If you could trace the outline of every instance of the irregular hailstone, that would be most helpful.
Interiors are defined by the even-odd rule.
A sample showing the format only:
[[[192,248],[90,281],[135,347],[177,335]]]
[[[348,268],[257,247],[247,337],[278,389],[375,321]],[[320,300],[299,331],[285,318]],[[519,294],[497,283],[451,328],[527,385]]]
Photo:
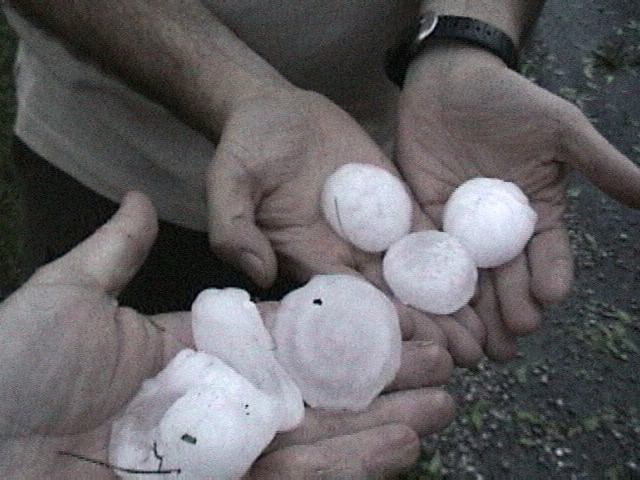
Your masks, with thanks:
[[[276,357],[294,379],[301,391],[304,399],[311,407],[334,409],[363,410],[395,376],[400,365],[401,335],[397,313],[393,303],[381,292],[364,280],[348,275],[321,275],[315,277],[303,287],[291,292],[283,298],[277,312],[272,334],[276,344]]]
[[[458,238],[469,251],[479,267],[488,268],[499,266],[515,258],[523,249],[533,234],[538,215],[530,206],[527,198],[516,184],[498,179],[481,177],[469,180],[458,187],[451,195],[444,208],[443,230]]]
[[[303,420],[304,406],[299,389],[275,359],[273,341],[264,327],[256,306],[250,301],[248,293],[237,289],[212,289],[201,292],[192,306],[192,326],[197,347],[207,352],[181,351],[156,378],[144,382],[141,389],[120,418],[113,423],[110,448],[110,462],[118,468],[115,472],[123,478],[140,478],[139,474],[123,471],[129,469],[145,471],[144,478],[158,479],[177,478],[196,480],[241,478],[277,432],[295,428]]]
[[[109,452],[109,462],[116,467],[153,472],[142,475],[121,470],[114,471],[122,478],[162,480],[173,479],[207,480],[212,478],[221,479],[240,479],[276,434],[278,424],[277,403],[272,395],[260,390],[236,371],[212,355],[187,349],[182,351],[154,378],[144,382],[140,391],[127,407],[123,415],[113,423]]]
[[[390,244],[409,232],[411,226],[412,206],[410,198],[400,180],[384,169],[369,164],[349,163],[342,166],[327,178],[321,196],[321,204],[324,215],[331,226],[339,235],[361,249],[368,252],[380,252],[386,250]]]
[[[299,390],[293,380],[277,361],[274,355],[275,346],[272,337],[266,329],[257,308],[246,291],[235,288],[216,289],[212,288],[202,291],[196,298],[192,306],[192,321],[193,335],[197,349],[215,355],[232,367],[259,389],[279,398],[280,412],[278,431],[285,431],[293,429],[302,421],[304,414],[304,404]]]
[[[449,314],[461,308],[470,300],[474,292],[478,274],[475,264],[469,253],[457,239],[447,233],[433,230],[409,234],[393,244],[386,253],[383,260],[383,276],[397,298],[404,303],[426,312],[437,314]]]

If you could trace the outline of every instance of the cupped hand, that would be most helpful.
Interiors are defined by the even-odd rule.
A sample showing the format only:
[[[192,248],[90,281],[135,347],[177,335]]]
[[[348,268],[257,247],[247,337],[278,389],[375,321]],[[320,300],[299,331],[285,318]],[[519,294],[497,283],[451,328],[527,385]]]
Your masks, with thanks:
[[[0,384],[4,393],[0,402],[0,477],[7,479],[41,478],[56,479],[115,479],[113,470],[104,465],[112,422],[137,391],[144,379],[156,375],[181,348],[193,346],[188,312],[146,316],[118,304],[116,297],[142,263],[155,237],[157,227],[155,213],[148,199],[140,193],[129,193],[116,215],[93,235],[63,257],[43,267],[23,286],[0,305],[0,337],[3,341],[0,357]],[[441,428],[450,421],[453,413],[452,398],[440,389],[423,387],[441,382],[450,374],[451,364],[441,347],[421,342],[404,342],[402,368],[390,392],[375,400],[370,409],[359,414],[325,414],[308,409],[306,421],[296,431],[277,437],[267,454],[256,463],[254,470],[259,478],[316,478],[379,472],[394,472],[411,464],[418,452],[418,434]]]
[[[233,110],[225,126],[207,176],[208,203],[210,215],[210,238],[214,252],[247,274],[260,286],[267,287],[274,282],[279,268],[295,280],[303,282],[316,274],[345,273],[362,276],[389,293],[381,274],[381,254],[364,252],[343,239],[332,230],[321,212],[320,197],[326,178],[344,164],[352,162],[369,164],[384,168],[399,177],[396,168],[367,134],[348,114],[326,98],[314,92],[295,90],[252,98]],[[431,340],[450,350],[457,364],[470,366],[477,364],[483,355],[479,342],[464,329],[443,327],[433,318],[398,304],[406,331],[413,331],[404,339]],[[431,222],[415,204],[413,230],[433,228]]]
[[[608,143],[595,129],[578,108],[534,84],[508,68],[496,57],[481,49],[456,43],[441,43],[426,51],[410,68],[401,97],[398,128],[397,165],[420,205],[437,226],[441,226],[443,206],[454,189],[468,179],[481,176],[499,178],[516,183],[528,196],[539,217],[534,235],[523,253],[503,266],[482,271],[477,295],[472,305],[484,323],[487,335],[486,352],[491,358],[506,361],[516,356],[516,337],[537,330],[541,320],[541,305],[561,301],[569,292],[573,275],[572,253],[563,221],[568,170],[575,167],[603,191],[629,206],[640,208],[640,169]]]
[[[254,97],[235,107],[227,120],[208,172],[207,183],[211,243],[215,252],[246,273],[260,286],[269,287],[275,280],[279,266],[297,281],[307,281],[313,274],[330,273],[365,274],[379,265],[380,255],[367,253],[351,245],[332,230],[321,212],[320,197],[325,180],[342,165],[352,162],[379,166],[399,176],[394,166],[373,141],[349,115],[331,101],[316,92],[295,90]],[[417,211],[414,223],[428,222],[427,217]]]

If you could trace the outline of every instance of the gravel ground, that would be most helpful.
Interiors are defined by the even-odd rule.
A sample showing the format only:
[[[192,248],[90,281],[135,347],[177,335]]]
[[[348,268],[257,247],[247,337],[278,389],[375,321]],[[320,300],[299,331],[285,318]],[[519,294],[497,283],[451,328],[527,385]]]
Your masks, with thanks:
[[[435,479],[640,479],[640,212],[632,211],[604,196],[579,175],[573,176],[567,218],[576,257],[576,282],[572,295],[564,304],[547,309],[542,330],[520,342],[521,358],[507,366],[484,361],[477,370],[457,370],[448,388],[458,399],[459,413],[456,422],[443,432],[423,439],[424,456],[417,468],[408,478]],[[640,162],[640,1],[581,1],[549,0],[525,59],[523,72],[543,86],[579,105],[612,143],[636,162]]]

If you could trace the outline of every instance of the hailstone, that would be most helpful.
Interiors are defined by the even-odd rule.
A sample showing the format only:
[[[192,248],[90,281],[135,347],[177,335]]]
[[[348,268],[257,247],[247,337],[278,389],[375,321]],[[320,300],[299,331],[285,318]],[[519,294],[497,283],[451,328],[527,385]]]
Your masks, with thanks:
[[[515,258],[523,249],[533,234],[537,218],[536,212],[532,209],[526,196],[516,184],[495,178],[480,177],[469,180],[458,187],[452,194],[444,207],[443,222],[443,230],[458,238],[470,253],[479,267],[490,268],[499,266]]]
[[[281,408],[278,431],[286,431],[294,428],[303,420],[304,406],[299,389],[274,356],[275,347],[272,337],[265,327],[256,305],[251,301],[248,292],[235,288],[216,289],[210,288],[199,293],[192,305],[192,326],[196,349],[215,355],[232,367],[261,390],[274,395],[279,399]]]
[[[397,298],[404,303],[423,311],[436,314],[448,314],[458,310],[467,303],[473,295],[478,275],[476,265],[466,248],[454,237],[446,233],[434,230],[408,234],[393,244],[386,253],[383,260],[383,276]]]
[[[349,163],[342,166],[327,178],[321,196],[321,204],[324,215],[331,226],[339,235],[361,249],[368,252],[380,252],[386,250],[392,242],[409,232],[412,219],[412,206],[410,198],[402,182],[396,177],[384,169],[369,164]]]
[[[287,294],[283,299],[277,311],[272,334],[276,344],[276,357],[299,386],[305,401],[313,408],[363,410],[395,376],[400,365],[401,335],[397,313],[394,305],[385,295],[368,282],[350,275],[318,275],[302,287]]]
[[[119,469],[115,472],[122,478],[132,479],[145,478],[160,480],[188,478],[192,480],[223,479],[240,479],[273,438],[277,430],[277,404],[274,397],[260,390],[226,364],[212,355],[185,349],[179,353],[158,376],[144,382],[141,389],[113,425],[109,449],[109,462]],[[144,471],[144,475],[132,471]]]

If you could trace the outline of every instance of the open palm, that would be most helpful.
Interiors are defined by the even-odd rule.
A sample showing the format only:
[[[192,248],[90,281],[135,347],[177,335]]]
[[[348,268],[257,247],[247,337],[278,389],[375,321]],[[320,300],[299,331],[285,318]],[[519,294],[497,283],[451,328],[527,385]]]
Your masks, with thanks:
[[[130,196],[114,219],[64,257],[41,268],[31,279],[0,306],[3,346],[0,374],[4,391],[13,393],[0,402],[0,415],[3,419],[0,449],[5,459],[0,467],[1,478],[114,479],[112,470],[60,453],[71,452],[95,459],[105,459],[112,419],[133,396],[144,379],[155,374],[184,346],[180,332],[190,333],[187,315],[177,314],[147,317],[118,304],[116,296],[142,263],[156,233],[155,212],[144,196],[137,194]]]
[[[208,182],[211,240],[215,251],[233,264],[242,267],[260,286],[269,286],[275,278],[278,264],[298,280],[305,281],[314,273],[366,273],[372,264],[380,263],[380,256],[366,253],[351,245],[332,231],[322,214],[320,206],[320,193],[327,177],[344,164],[352,162],[372,164],[398,174],[392,163],[349,115],[327,99],[316,93],[299,91],[282,98],[253,98],[246,106],[237,108],[226,124],[209,171]],[[425,222],[426,217],[418,215]]]
[[[443,206],[451,192],[464,181],[479,176],[499,178],[516,183],[529,197],[538,215],[534,236],[524,252],[506,265],[482,272],[478,293],[472,305],[485,324],[487,335],[486,351],[493,359],[508,360],[516,355],[515,337],[536,330],[540,321],[540,304],[558,302],[568,294],[572,278],[572,255],[563,221],[567,176],[570,166],[580,170],[605,192],[631,206],[640,207],[640,170],[602,137],[577,108],[508,69],[495,57],[481,50],[460,45],[448,45],[426,52],[411,68],[401,100],[399,122],[397,164],[423,209],[437,225],[441,225]]]

